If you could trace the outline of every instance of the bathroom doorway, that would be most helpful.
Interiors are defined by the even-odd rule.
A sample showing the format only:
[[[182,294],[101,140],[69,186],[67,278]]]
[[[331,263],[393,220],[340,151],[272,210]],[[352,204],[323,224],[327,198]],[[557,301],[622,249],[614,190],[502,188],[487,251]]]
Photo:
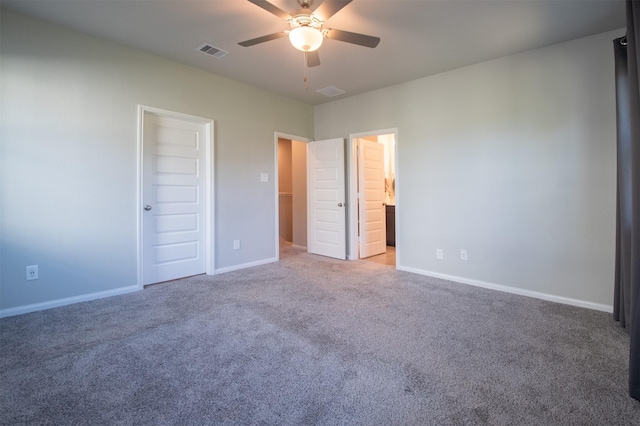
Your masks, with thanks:
[[[383,130],[350,135],[349,164],[350,168],[349,175],[349,259],[353,260],[361,258],[395,267],[397,262],[397,222],[396,215],[398,202],[397,179],[397,129]]]

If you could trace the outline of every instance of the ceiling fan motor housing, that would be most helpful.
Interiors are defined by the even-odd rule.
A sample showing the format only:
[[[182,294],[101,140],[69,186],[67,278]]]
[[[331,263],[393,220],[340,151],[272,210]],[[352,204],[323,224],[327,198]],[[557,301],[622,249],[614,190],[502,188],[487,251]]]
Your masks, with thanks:
[[[292,29],[305,26],[311,27],[319,30],[324,22],[313,15],[311,11],[307,9],[301,9],[291,13],[292,18],[289,21],[290,26]]]
[[[304,9],[309,9],[312,5],[314,1],[315,0],[297,0],[298,4]]]

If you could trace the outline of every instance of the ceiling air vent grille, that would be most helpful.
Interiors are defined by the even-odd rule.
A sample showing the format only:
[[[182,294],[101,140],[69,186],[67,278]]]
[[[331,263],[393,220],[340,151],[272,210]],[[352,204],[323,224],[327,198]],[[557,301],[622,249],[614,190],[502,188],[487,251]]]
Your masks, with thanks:
[[[229,52],[213,46],[209,44],[204,44],[195,49],[201,52],[219,59],[227,55]]]
[[[324,88],[316,90],[316,92],[317,92],[328,97],[331,97],[339,95],[346,93],[345,91],[336,87],[332,86],[329,86]]]

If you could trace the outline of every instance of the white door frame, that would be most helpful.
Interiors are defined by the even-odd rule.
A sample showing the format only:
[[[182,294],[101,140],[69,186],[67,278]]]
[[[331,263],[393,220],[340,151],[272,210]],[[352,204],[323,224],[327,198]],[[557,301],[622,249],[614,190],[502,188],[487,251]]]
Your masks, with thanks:
[[[143,145],[144,114],[150,114],[194,122],[205,126],[205,154],[206,158],[205,171],[205,271],[206,275],[213,275],[215,270],[215,239],[214,206],[215,202],[214,191],[214,121],[211,119],[142,105],[138,105],[137,178],[137,198],[136,203],[137,215],[137,285],[141,290],[144,286],[143,275],[143,231],[142,227],[143,215],[143,200],[142,196],[143,184],[143,162],[144,158]]]
[[[398,146],[398,132],[397,128],[392,128],[366,132],[349,134],[350,147],[347,151],[347,158],[349,182],[348,189],[348,248],[348,260],[358,260],[358,222],[357,175],[358,171],[357,160],[358,139],[366,137],[393,134],[395,143],[394,147],[395,153],[395,159],[394,163],[395,171],[395,186],[396,208],[395,220],[396,240],[396,265],[399,265],[400,253],[400,249],[398,241],[399,229],[398,211],[399,197],[399,191]]]
[[[279,235],[279,167],[278,144],[279,138],[295,141],[307,143],[313,140],[312,139],[276,131],[274,134],[274,154],[275,152],[274,179],[275,215],[275,256],[276,260],[280,260],[279,253],[280,249],[279,242],[280,233]],[[306,144],[305,146],[308,152],[308,147]]]

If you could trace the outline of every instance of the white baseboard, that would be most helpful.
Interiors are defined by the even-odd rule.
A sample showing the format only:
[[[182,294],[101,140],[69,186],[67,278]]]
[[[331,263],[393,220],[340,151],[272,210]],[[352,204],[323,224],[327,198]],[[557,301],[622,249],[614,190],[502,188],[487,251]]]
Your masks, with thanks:
[[[493,290],[525,296],[558,303],[564,304],[612,313],[614,309],[612,305],[601,304],[539,292],[498,284],[487,282],[461,277],[437,273],[420,269],[398,265],[396,269],[403,271],[414,273],[431,277],[443,279],[455,282]]]
[[[0,318],[8,317],[62,306],[118,295],[120,295],[142,290],[142,287],[135,285],[111,290],[93,293],[39,303],[21,306],[5,309],[0,309]],[[261,265],[278,261],[278,258],[271,258],[218,269],[214,270],[214,274],[219,274]]]
[[[273,258],[265,259],[247,263],[216,269],[214,273],[216,274],[220,274],[234,271],[262,265],[270,263],[277,262],[279,258],[275,257]]]
[[[494,290],[575,306],[611,313],[613,309],[612,305],[601,304],[518,288],[482,281],[428,271],[420,269],[397,265],[396,270],[404,271],[474,286]],[[130,293],[142,290],[140,286],[134,285],[126,287],[56,300],[4,309],[0,309],[0,318],[8,317],[68,305],[81,302]],[[220,274],[266,264],[279,261],[276,257],[218,269],[216,269],[214,274]]]
[[[293,244],[291,248],[302,249],[306,251],[307,250],[307,246],[302,246]]]
[[[67,305],[108,297],[130,293],[142,290],[140,286],[136,285],[116,289],[93,293],[55,300],[5,309],[0,309],[0,318],[18,315],[33,312],[44,310]]]

